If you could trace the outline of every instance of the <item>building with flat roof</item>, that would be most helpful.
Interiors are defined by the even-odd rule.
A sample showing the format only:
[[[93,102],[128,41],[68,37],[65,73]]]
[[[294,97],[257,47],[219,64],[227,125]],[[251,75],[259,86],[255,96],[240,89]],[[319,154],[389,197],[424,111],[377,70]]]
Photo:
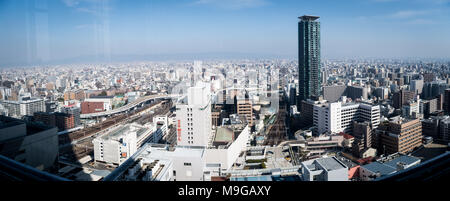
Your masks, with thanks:
[[[95,161],[99,161],[107,163],[117,164],[119,165],[128,159],[132,155],[144,144],[148,142],[153,142],[153,135],[158,135],[161,137],[161,130],[154,125],[150,127],[144,126],[134,123],[131,124],[123,125],[115,129],[100,136],[93,140],[94,148],[94,157]]]
[[[238,115],[246,118],[248,124],[251,126],[253,125],[253,116],[252,101],[248,99],[243,98],[239,98],[238,100],[237,98],[237,106],[236,104],[237,109],[237,113]]]
[[[370,181],[380,177],[382,177],[393,174],[397,172],[411,167],[419,164],[421,161],[419,158],[411,156],[399,154],[400,153],[396,153],[391,155],[381,158],[374,162],[364,165],[360,167],[360,180],[366,181]]]
[[[178,145],[187,146],[207,146],[212,133],[211,102],[211,89],[210,83],[199,82],[195,87],[188,88],[188,92],[187,96],[182,98],[177,102],[176,107],[177,135],[177,141]]]
[[[103,104],[103,108],[105,111],[109,111],[112,110],[113,104],[114,96],[92,96],[86,99],[85,99],[83,103],[85,102],[92,103],[101,103]]]
[[[17,117],[19,118],[23,116],[32,116],[36,112],[44,112],[46,108],[45,107],[44,99],[36,98],[25,97],[20,100],[16,101],[4,100],[0,100],[0,104],[7,110],[8,110],[8,115],[12,117]]]
[[[376,138],[378,141],[378,149],[379,153],[384,154],[391,154],[399,152],[404,154],[413,151],[417,147],[422,146],[422,125],[419,119],[409,119],[398,116],[392,118],[388,121],[384,122],[380,124],[376,131]]]
[[[314,125],[317,129],[317,134],[330,133],[340,133],[342,132],[352,134],[353,132],[353,121],[369,121],[375,129],[380,123],[380,105],[373,105],[369,103],[354,103],[338,102],[332,103],[324,102],[326,103],[314,104],[314,115],[313,119]]]
[[[105,178],[105,181],[205,181],[205,147],[184,147],[180,146],[174,147],[170,147],[166,145],[145,144],[142,148]]]
[[[215,134],[211,141],[212,141],[206,150],[206,162],[209,164],[216,164],[219,168],[215,170],[218,172],[222,171],[229,170],[236,161],[240,154],[241,153],[247,149],[245,148],[249,145],[250,139],[250,126],[247,124],[243,124],[241,120],[241,123],[234,124],[230,125],[224,125],[220,127],[217,127]]]
[[[302,175],[303,181],[348,181],[348,168],[345,164],[340,161],[335,157],[331,157],[329,158],[320,158],[306,161],[302,162]]]

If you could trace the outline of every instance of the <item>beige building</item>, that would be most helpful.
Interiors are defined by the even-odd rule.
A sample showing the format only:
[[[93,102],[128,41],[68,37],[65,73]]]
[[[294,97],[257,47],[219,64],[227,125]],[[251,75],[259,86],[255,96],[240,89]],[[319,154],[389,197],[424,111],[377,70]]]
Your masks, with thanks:
[[[411,152],[413,149],[422,145],[422,125],[419,119],[406,119],[399,116],[390,119],[390,121],[384,122],[380,125],[376,132],[378,136],[379,141],[379,145],[378,149],[381,154],[392,154],[398,152],[404,154]]]
[[[242,100],[237,100],[237,112],[239,116],[244,116],[246,119],[248,124],[251,126],[253,125],[253,115],[252,104],[251,100],[245,99],[240,99]]]

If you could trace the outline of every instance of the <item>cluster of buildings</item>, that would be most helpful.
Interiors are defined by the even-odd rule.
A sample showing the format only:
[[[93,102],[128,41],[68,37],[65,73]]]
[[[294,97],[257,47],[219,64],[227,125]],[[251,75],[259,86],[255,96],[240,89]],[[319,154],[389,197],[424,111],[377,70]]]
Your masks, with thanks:
[[[320,23],[317,16],[301,16],[299,24],[299,60],[256,60],[193,62],[148,62],[121,64],[42,67],[30,69],[20,68],[0,71],[0,154],[41,169],[49,169],[58,159],[58,132],[69,132],[77,128],[89,127],[92,122],[100,123],[115,115],[106,115],[100,118],[80,118],[85,115],[114,110],[149,95],[174,93],[181,95],[167,114],[152,116],[152,121],[146,120],[141,124],[126,121],[94,136],[93,143],[93,164],[112,165],[116,167],[109,175],[102,174],[105,180],[124,181],[149,181],[280,180],[327,181],[374,180],[412,167],[420,163],[421,159],[411,156],[412,152],[423,147],[423,137],[430,137],[441,143],[449,143],[450,121],[450,64],[438,61],[434,62],[387,60],[322,60],[320,50]],[[161,142],[172,137],[176,140],[172,143]],[[145,117],[138,113],[135,118]]]

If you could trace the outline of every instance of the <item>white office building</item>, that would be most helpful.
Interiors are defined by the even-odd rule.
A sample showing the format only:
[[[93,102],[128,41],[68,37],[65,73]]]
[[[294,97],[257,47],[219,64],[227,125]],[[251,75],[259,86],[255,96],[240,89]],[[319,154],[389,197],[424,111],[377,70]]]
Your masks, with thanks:
[[[246,150],[250,140],[250,127],[247,125],[241,125],[245,128],[229,127],[218,127],[213,142],[213,146],[209,147],[206,151],[206,160],[207,164],[213,164],[217,167],[221,167],[214,170],[218,172],[230,170],[233,165],[236,161],[241,153]],[[217,145],[222,144],[223,145]]]
[[[135,123],[129,124],[118,127],[109,132],[102,135],[93,140],[94,148],[94,157],[95,161],[99,161],[107,163],[117,164],[121,164],[137,151],[137,149],[146,143],[155,143],[155,141],[161,139],[162,135],[162,130],[157,128],[157,126],[147,127],[141,126]]]
[[[205,181],[205,151],[204,147],[170,147],[163,145],[145,144],[139,151],[109,175],[106,179],[108,181]]]
[[[348,133],[352,133],[352,125],[353,121],[367,121],[371,122],[375,129],[380,123],[380,106],[378,105],[374,106],[368,103],[348,103],[342,102],[328,103],[323,103],[314,105],[313,119],[313,123],[317,130],[318,134],[329,133],[331,134],[343,132]]]
[[[207,146],[210,138],[212,135],[211,100],[211,87],[209,83],[200,82],[194,87],[189,87],[187,97],[184,97],[178,101],[176,108],[177,134],[177,139],[178,145],[183,146]]]
[[[340,161],[335,157],[328,158],[322,158],[305,161],[301,163],[302,167],[302,177],[303,181],[348,181],[348,168],[345,164]]]

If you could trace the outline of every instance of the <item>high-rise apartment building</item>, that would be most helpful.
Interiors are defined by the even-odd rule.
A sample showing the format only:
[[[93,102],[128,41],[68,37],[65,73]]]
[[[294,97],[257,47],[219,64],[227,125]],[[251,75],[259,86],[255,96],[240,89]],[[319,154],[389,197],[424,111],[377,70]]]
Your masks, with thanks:
[[[12,101],[6,100],[0,101],[0,104],[2,104],[4,108],[8,110],[8,114],[13,117],[32,116],[36,112],[44,112],[45,110],[45,104],[43,99],[36,98],[32,98],[26,97],[28,98],[22,98],[21,100],[17,101]]]
[[[79,125],[81,125],[80,117],[81,111],[82,110],[78,107],[73,107],[73,106],[71,107],[63,107],[61,108],[61,112],[64,113],[68,114],[73,115],[74,119],[74,125],[75,127]]]
[[[211,100],[211,88],[209,83],[200,82],[194,87],[189,87],[187,96],[178,101],[176,108],[177,136],[177,141],[178,145],[185,146],[208,146],[209,139],[212,135]]]
[[[313,96],[319,97],[320,93],[320,85],[321,81],[320,76],[321,57],[320,46],[320,22],[316,21],[319,17],[317,16],[309,16],[305,15],[300,17],[299,16],[300,21],[298,25],[299,45],[299,90],[298,107],[301,107],[301,101],[306,100]]]
[[[392,100],[393,102],[393,107],[397,109],[401,109],[401,107],[405,104],[409,103],[410,100],[414,99],[415,95],[416,94],[412,91],[401,90],[399,91],[394,93],[393,96]]]

